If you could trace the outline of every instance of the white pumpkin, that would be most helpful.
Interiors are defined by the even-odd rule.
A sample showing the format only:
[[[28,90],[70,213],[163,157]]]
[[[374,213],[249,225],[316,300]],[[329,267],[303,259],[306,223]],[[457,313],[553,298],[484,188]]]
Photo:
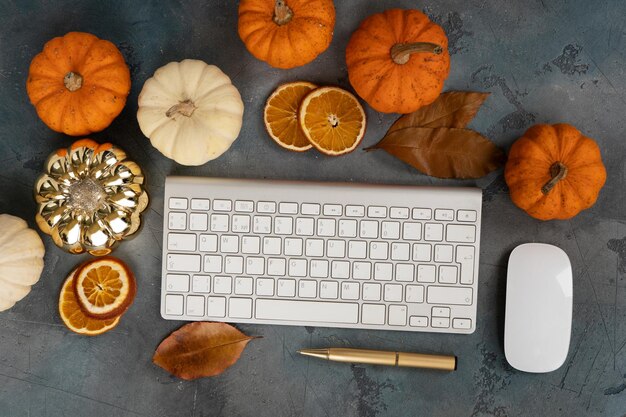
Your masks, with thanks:
[[[44,264],[43,258],[45,251],[45,247],[37,232],[28,228],[27,223],[20,218],[6,214],[0,214],[0,312],[9,309],[18,301],[25,297],[31,290],[31,286],[39,280]]]
[[[222,155],[236,139],[240,132],[244,107],[238,90],[231,82],[230,78],[217,67],[198,60],[187,59],[180,62],[171,62],[157,70],[153,76],[146,81],[139,96],[137,118],[142,131],[150,140],[153,146],[166,156],[183,165],[201,165]]]

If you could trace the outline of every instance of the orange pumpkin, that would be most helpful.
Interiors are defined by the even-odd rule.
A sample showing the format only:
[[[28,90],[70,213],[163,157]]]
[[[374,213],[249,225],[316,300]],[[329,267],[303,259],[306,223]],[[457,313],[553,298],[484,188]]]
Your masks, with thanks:
[[[332,0],[241,0],[239,6],[239,14],[238,29],[239,35],[250,53],[258,59],[266,62],[273,67],[288,69],[309,63],[328,48],[332,38],[335,21],[335,8]]]
[[[531,216],[541,220],[560,219],[570,219],[581,211],[594,205],[606,180],[606,171],[601,159],[599,147],[593,139],[585,136],[573,126],[566,124],[557,124],[553,125],[539,124],[528,129],[523,136],[516,141],[511,148],[505,170],[505,179],[508,184],[512,201]]]
[[[443,29],[438,25],[430,21],[428,17],[420,11],[393,9],[369,17],[363,21],[358,29],[353,33],[346,50],[346,59],[349,79],[356,92],[375,110],[387,113],[410,113],[432,102],[439,96],[449,72],[450,60],[448,49],[448,40]]]
[[[129,69],[120,51],[110,41],[102,40],[91,34],[78,32],[71,32],[62,37],[57,37],[46,43],[42,52],[35,56],[31,63],[27,83],[27,93],[41,120],[53,130],[74,136],[84,135],[103,130],[117,117],[124,107],[131,86]]]

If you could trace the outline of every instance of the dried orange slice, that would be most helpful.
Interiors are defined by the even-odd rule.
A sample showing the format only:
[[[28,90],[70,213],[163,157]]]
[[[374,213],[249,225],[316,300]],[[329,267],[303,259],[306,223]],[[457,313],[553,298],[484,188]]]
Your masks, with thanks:
[[[136,281],[131,271],[121,260],[111,257],[104,257],[83,264],[76,273],[74,281],[74,291],[81,310],[89,317],[100,319],[109,319],[120,315],[125,312],[132,302],[136,292]]]
[[[354,150],[363,138],[366,126],[366,117],[363,108],[354,95],[338,87],[322,87],[311,92],[302,101],[299,112],[299,121],[305,135],[311,144],[324,154],[333,156],[345,154]]]
[[[265,126],[271,138],[282,147],[291,150],[299,152],[305,151],[313,147],[302,131],[298,119],[298,111],[303,98],[318,86],[311,83],[302,81],[282,84],[271,94],[266,103],[264,111],[264,118]]]
[[[61,290],[59,300],[59,312],[62,320],[67,327],[72,331],[79,334],[93,336],[107,332],[116,326],[120,320],[120,316],[110,319],[104,320],[94,319],[86,316],[79,307],[73,288],[73,282],[75,275],[76,269],[69,274],[64,283]]]

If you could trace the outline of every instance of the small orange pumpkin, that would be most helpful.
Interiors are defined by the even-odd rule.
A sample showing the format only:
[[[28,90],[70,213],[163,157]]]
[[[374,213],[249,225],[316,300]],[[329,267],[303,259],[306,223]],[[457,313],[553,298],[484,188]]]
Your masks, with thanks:
[[[346,58],[349,80],[356,92],[375,110],[387,113],[410,113],[432,102],[439,96],[449,72],[450,60],[448,49],[448,40],[443,29],[418,10],[407,10],[393,9],[367,17],[353,34],[346,49]]]
[[[27,93],[39,116],[44,123],[53,130],[74,136],[85,135],[103,130],[117,117],[124,107],[131,86],[129,69],[120,51],[109,41],[100,39],[88,33],[71,32],[62,37],[57,37],[46,43],[42,52],[35,56],[31,63],[27,83]]]
[[[335,21],[335,8],[332,0],[241,0],[239,6],[238,32],[248,51],[258,59],[266,62],[273,67],[286,69],[308,64],[329,47],[332,38]]]
[[[594,205],[606,180],[606,171],[601,158],[599,147],[593,139],[585,136],[574,127],[568,124],[557,124],[553,125],[539,124],[528,129],[523,136],[516,141],[511,148],[505,170],[505,180],[509,187],[512,201],[531,216],[541,220],[562,219],[572,218],[581,211]]]

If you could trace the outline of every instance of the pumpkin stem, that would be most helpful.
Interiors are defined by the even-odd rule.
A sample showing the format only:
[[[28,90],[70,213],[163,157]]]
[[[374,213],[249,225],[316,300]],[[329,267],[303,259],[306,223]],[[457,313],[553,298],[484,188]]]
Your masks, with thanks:
[[[80,74],[73,72],[69,71],[64,77],[64,84],[67,89],[71,92],[72,92],[76,91],[82,87],[83,79],[83,78]]]
[[[406,64],[409,60],[411,54],[423,52],[432,53],[438,55],[443,52],[443,48],[437,44],[426,42],[416,42],[414,43],[398,43],[393,46],[390,51],[392,60],[397,64],[400,65]]]
[[[543,186],[541,190],[544,195],[547,195],[559,181],[565,179],[568,173],[568,167],[562,163],[557,161],[550,167],[550,171],[551,179]]]
[[[293,13],[284,0],[276,0],[275,3],[273,20],[277,25],[281,26],[286,24],[290,22],[293,16]]]
[[[192,115],[196,108],[195,104],[191,100],[187,99],[189,100],[182,101],[175,105],[169,108],[166,112],[166,116],[171,118],[175,116],[176,114],[180,114],[186,117],[190,117]]]

